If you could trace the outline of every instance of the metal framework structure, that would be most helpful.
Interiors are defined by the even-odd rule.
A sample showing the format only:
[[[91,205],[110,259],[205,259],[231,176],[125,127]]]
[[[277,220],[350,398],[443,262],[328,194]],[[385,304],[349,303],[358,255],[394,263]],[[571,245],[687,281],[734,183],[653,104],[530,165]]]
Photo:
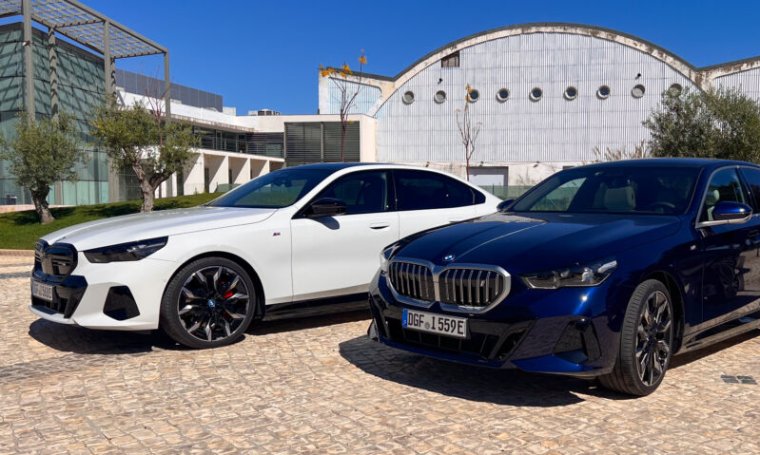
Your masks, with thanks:
[[[18,15],[23,15],[23,31],[25,78],[25,87],[24,94],[26,111],[30,117],[34,117],[34,89],[33,78],[28,76],[33,74],[32,31],[32,20],[48,27],[48,55],[50,62],[51,95],[54,112],[57,108],[57,68],[55,52],[55,34],[58,33],[102,55],[104,60],[106,94],[110,96],[114,94],[115,80],[114,64],[116,59],[160,54],[164,55],[164,91],[163,96],[166,114],[170,116],[170,93],[169,50],[164,47],[75,0],[0,0],[0,18]]]

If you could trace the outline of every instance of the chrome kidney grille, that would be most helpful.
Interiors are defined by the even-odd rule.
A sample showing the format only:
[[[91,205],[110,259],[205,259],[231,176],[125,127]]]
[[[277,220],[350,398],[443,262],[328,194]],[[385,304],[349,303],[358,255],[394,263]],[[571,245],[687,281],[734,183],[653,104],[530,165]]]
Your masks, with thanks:
[[[392,262],[389,268],[389,274],[394,287],[399,293],[405,296],[416,300],[431,301],[435,299],[435,292],[432,272],[427,266],[419,264],[407,262]]]
[[[454,268],[444,270],[439,277],[439,286],[441,290],[441,302],[453,305],[472,307],[485,307],[491,305],[499,298],[506,286],[506,279],[499,271],[467,268]]]
[[[428,307],[437,301],[441,303],[442,308],[453,311],[477,313],[486,311],[504,299],[509,292],[511,284],[510,275],[500,267],[474,264],[454,264],[447,266],[438,266],[420,261],[397,259],[390,263],[388,274],[392,290],[400,301],[414,305]]]

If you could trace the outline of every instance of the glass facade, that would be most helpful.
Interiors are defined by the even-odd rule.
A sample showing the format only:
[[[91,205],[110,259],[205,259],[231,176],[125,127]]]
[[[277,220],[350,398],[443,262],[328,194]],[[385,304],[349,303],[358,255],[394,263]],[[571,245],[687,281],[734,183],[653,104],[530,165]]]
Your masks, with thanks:
[[[55,186],[47,200],[52,204],[74,205],[107,202],[109,198],[109,173],[107,156],[93,145],[94,141],[89,135],[89,122],[93,111],[104,101],[104,69],[102,60],[83,50],[59,40],[56,45],[59,104],[59,111],[67,114],[73,118],[80,133],[80,142],[87,155],[87,161],[77,167],[79,180],[75,182],[65,182]],[[0,130],[5,138],[14,136],[19,115],[24,109],[23,89],[24,83],[24,72],[22,34],[21,23],[0,26]],[[52,112],[50,85],[50,70],[46,37],[38,30],[34,29],[33,39],[35,102],[35,109],[37,117],[50,116]],[[17,185],[14,176],[10,173],[6,162],[0,162],[0,203],[31,204],[29,193]]]
[[[160,97],[164,94],[164,81],[159,79],[128,71],[116,69],[116,85],[122,88],[127,92],[145,96]],[[178,84],[171,83],[171,99],[176,100],[186,105],[210,109],[221,112],[223,108],[223,97],[220,95]]]
[[[199,143],[201,148],[213,150],[251,154],[273,157],[283,157],[284,141],[284,137],[283,133],[247,133],[231,132],[195,126],[194,125],[193,130],[199,137]]]

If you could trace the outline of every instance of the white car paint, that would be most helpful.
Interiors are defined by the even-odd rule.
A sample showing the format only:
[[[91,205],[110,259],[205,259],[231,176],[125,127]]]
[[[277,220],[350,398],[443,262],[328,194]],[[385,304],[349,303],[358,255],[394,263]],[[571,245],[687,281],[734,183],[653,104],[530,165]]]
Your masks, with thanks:
[[[78,253],[78,264],[72,275],[85,277],[88,288],[70,319],[30,306],[32,312],[47,320],[93,328],[123,330],[145,330],[158,328],[160,303],[167,283],[182,265],[201,255],[225,253],[245,261],[256,273],[262,286],[266,305],[366,292],[367,287],[379,265],[379,252],[387,245],[403,237],[425,229],[495,212],[500,199],[476,187],[469,185],[485,197],[485,202],[464,207],[432,210],[386,212],[335,216],[328,219],[293,218],[327,186],[344,175],[369,170],[410,169],[441,174],[467,184],[460,179],[438,171],[399,165],[366,164],[348,167],[335,171],[292,205],[278,209],[202,207],[123,216],[82,224],[51,233],[42,239],[51,245],[61,242],[73,245]],[[167,236],[167,245],[145,259],[130,262],[90,263],[83,252],[94,248]],[[128,286],[138,306],[139,316],[120,321],[103,314],[103,307],[107,293],[112,286]]]

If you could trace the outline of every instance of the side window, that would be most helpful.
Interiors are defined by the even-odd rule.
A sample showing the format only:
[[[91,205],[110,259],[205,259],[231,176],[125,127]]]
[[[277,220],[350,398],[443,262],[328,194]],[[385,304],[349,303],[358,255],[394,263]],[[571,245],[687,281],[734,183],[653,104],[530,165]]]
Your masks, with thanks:
[[[748,184],[751,194],[752,198],[751,199],[752,204],[753,212],[756,213],[760,212],[760,169],[750,168],[741,168],[741,172],[745,178],[745,180]]]
[[[338,199],[346,204],[346,215],[384,212],[390,210],[390,204],[388,194],[388,173],[384,171],[369,171],[365,172],[357,172],[341,177],[332,183],[319,194],[316,199],[328,197]]]
[[[707,189],[704,200],[700,221],[713,221],[712,213],[716,204],[721,201],[729,201],[745,203],[744,194],[736,170],[732,168],[729,168],[720,170],[713,174]]]
[[[440,174],[431,172],[408,170],[395,170],[395,175],[398,210],[403,211],[436,209],[466,206],[484,202],[485,198],[482,194],[474,191],[466,184]]]

